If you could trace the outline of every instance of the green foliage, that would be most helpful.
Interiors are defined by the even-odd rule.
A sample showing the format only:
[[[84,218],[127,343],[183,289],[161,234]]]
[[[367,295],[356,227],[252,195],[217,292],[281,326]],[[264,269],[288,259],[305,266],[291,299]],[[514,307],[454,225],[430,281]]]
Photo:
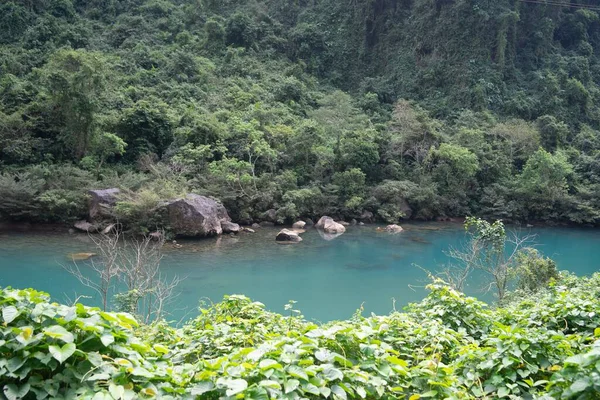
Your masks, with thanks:
[[[598,291],[600,275],[587,278],[559,277],[554,285],[540,289],[532,298],[525,297],[495,309],[451,289],[439,280],[428,286],[430,293],[422,302],[410,305],[404,313],[394,312],[389,315],[364,317],[359,311],[348,320],[319,324],[305,321],[291,301],[286,307],[289,317],[267,311],[262,304],[239,295],[226,296],[222,302],[200,309],[200,315],[178,330],[161,321],[141,326],[128,313],[108,313],[78,304],[71,306],[50,303],[47,295],[33,290],[0,289],[1,328],[0,333],[0,378],[5,398],[98,398],[219,398],[223,396],[237,396],[241,398],[361,398],[378,399],[409,398],[460,399],[495,398],[594,398],[597,392],[599,317]]]
[[[518,279],[516,289],[532,293],[548,286],[551,281],[559,279],[559,273],[555,263],[551,258],[541,256],[537,250],[529,248],[523,251],[517,258],[518,267],[516,272]]]

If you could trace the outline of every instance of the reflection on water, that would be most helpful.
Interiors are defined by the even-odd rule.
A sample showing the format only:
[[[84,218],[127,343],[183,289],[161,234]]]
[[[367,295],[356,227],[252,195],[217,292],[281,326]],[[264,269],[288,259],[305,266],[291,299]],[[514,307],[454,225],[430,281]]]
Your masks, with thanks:
[[[403,224],[405,231],[398,234],[377,232],[374,225],[348,227],[346,233],[331,240],[311,228],[302,234],[303,242],[283,247],[274,241],[279,228],[258,228],[256,232],[203,240],[178,240],[177,245],[167,242],[161,267],[167,276],[178,275],[182,280],[172,314],[174,320],[195,315],[201,298],[217,302],[226,294],[244,294],[265,304],[271,310],[281,312],[290,298],[298,301],[297,306],[307,318],[321,320],[347,318],[363,303],[367,313],[388,313],[394,298],[398,309],[409,302],[419,300],[425,295],[426,275],[422,268],[431,269],[448,261],[444,251],[450,246],[458,246],[464,239],[464,232],[459,224],[445,223]],[[60,266],[68,262],[68,253],[94,253],[93,243],[86,235],[3,233],[0,237],[0,286],[31,287],[50,292],[57,301],[73,300],[80,294],[95,295],[84,288]],[[532,231],[538,234],[539,250],[555,259],[560,267],[582,275],[597,270],[600,258],[600,230],[542,228]],[[476,277],[469,283],[467,292],[480,296],[481,277]],[[84,301],[91,305],[95,299]]]

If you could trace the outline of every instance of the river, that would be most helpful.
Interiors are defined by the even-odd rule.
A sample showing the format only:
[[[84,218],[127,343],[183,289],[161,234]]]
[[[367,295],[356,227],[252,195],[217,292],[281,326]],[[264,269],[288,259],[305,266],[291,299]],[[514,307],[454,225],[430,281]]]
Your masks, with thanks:
[[[278,228],[260,228],[255,234],[245,233],[235,236],[198,240],[180,240],[181,248],[168,244],[165,248],[161,267],[165,274],[183,278],[177,290],[179,295],[169,307],[171,320],[176,323],[195,316],[200,300],[217,302],[226,294],[243,294],[263,303],[272,311],[284,312],[284,305],[290,300],[297,300],[295,306],[308,319],[319,321],[347,318],[363,305],[365,313],[387,313],[394,308],[400,309],[409,302],[420,300],[426,293],[427,275],[422,269],[432,270],[449,261],[445,252],[451,246],[460,246],[466,239],[461,225],[450,223],[404,223],[405,232],[397,234],[377,232],[374,225],[349,227],[346,233],[332,240],[326,240],[313,228],[302,235],[303,243],[282,246],[274,241]],[[29,287],[49,292],[56,301],[71,302],[80,295],[93,296],[81,300],[84,304],[98,305],[98,298],[79,284],[62,266],[69,262],[67,253],[94,252],[93,244],[86,235],[61,233],[5,233],[0,233],[0,286]],[[600,229],[540,227],[520,230],[521,234],[535,234],[536,247],[544,254],[553,258],[561,269],[569,270],[581,276],[600,270]],[[491,302],[493,297],[480,291],[482,277],[473,277],[466,289],[467,293]]]

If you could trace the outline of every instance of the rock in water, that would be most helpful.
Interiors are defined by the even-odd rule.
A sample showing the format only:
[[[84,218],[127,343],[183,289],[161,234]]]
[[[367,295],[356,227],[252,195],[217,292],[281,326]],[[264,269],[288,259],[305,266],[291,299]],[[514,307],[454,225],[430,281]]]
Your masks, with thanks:
[[[302,221],[296,221],[292,226],[293,229],[304,229],[305,225],[306,227],[306,222]]]
[[[314,223],[312,219],[311,218],[307,218],[303,221],[306,223],[306,226],[314,226]]]
[[[396,233],[404,231],[402,230],[404,229],[400,226],[395,224],[390,225],[386,226],[385,231],[392,233]]]
[[[243,226],[242,231],[250,233],[255,233],[255,230],[251,228],[245,227],[244,228]]]
[[[322,230],[326,233],[330,233],[334,234],[339,233],[344,233],[346,229],[343,225],[336,222],[330,217],[326,216],[322,216],[314,227],[318,229]]]
[[[86,260],[94,256],[96,256],[96,253],[72,253],[68,254],[68,258],[69,258],[73,261],[81,261]]]
[[[97,227],[89,222],[82,220],[80,221],[75,222],[74,227],[78,230],[89,233],[93,233],[97,232]]]
[[[117,200],[117,196],[121,191],[117,188],[108,188],[110,189],[94,190],[87,191],[90,196],[89,207],[89,216],[91,220],[95,219],[108,218],[112,218],[112,209],[115,205]]]
[[[210,198],[194,194],[189,194],[185,197],[169,201],[163,206],[165,207],[169,226],[177,236],[192,237],[205,237],[219,235],[223,233],[221,223],[231,221],[223,205]]]
[[[254,223],[250,226],[254,229],[256,229],[261,228],[260,224],[256,223]]]
[[[221,226],[223,233],[235,233],[235,234],[239,233],[241,229],[239,225],[235,223],[228,221],[223,221],[222,223],[221,221]]]
[[[286,229],[282,229],[277,235],[276,237],[276,241],[281,242],[299,242],[303,239],[299,236],[299,232],[294,231]]]

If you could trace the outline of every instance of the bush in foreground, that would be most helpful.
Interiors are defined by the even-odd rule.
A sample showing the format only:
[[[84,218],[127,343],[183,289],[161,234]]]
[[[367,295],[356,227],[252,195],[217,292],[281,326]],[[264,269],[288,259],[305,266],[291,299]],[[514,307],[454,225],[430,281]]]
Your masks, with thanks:
[[[408,306],[405,313],[394,312],[389,315],[364,317],[358,312],[348,320],[319,324],[309,322],[292,312],[286,316],[266,311],[263,305],[242,296],[226,296],[222,302],[201,311],[199,316],[179,330],[163,322],[141,326],[127,313],[106,313],[80,304],[69,306],[51,303],[47,294],[31,290],[1,289],[0,376],[4,397],[9,400],[24,398],[106,399],[161,398],[237,398],[256,399],[347,398],[386,399],[405,398],[470,399],[484,398],[597,399],[600,387],[600,273],[588,278],[563,277],[535,295],[495,309],[451,289],[439,281],[428,286],[431,292],[422,302]]]

